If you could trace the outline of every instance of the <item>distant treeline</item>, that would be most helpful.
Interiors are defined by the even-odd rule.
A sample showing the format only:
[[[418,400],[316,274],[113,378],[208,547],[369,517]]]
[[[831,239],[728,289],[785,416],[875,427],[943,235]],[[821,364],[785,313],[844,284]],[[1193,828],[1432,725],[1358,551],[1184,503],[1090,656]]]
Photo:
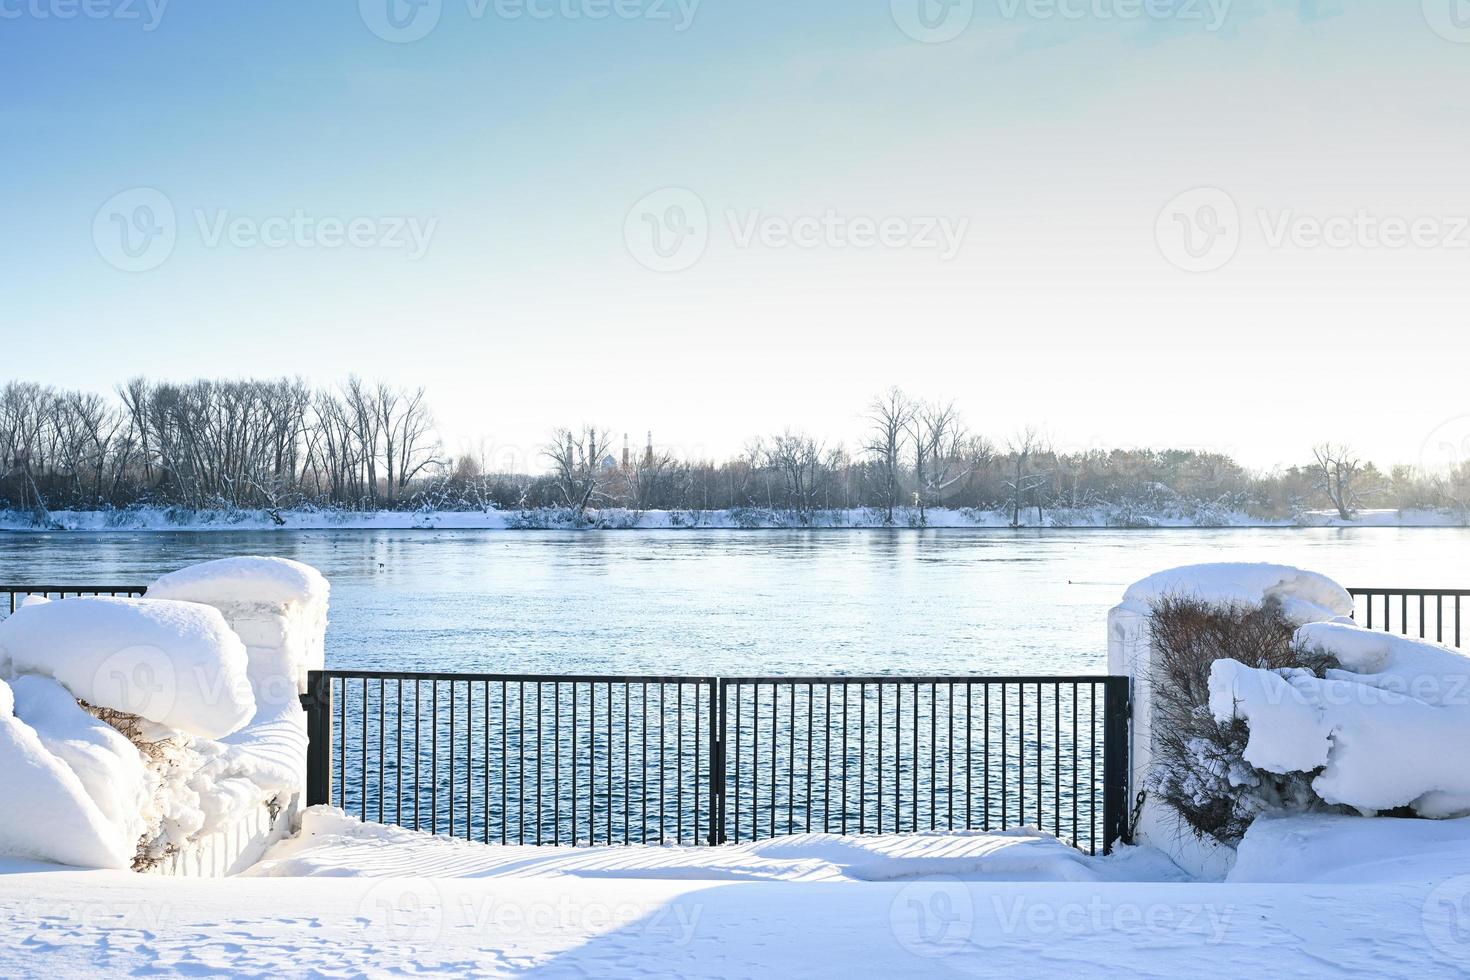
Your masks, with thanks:
[[[109,397],[15,381],[0,387],[0,508],[37,511],[111,509],[142,505],[204,509],[281,509],[320,507],[360,510],[442,509],[570,510],[576,515],[602,508],[683,511],[760,509],[801,515],[864,507],[895,523],[923,523],[926,509],[941,507],[1003,512],[1016,522],[1045,523],[1049,512],[1105,509],[1120,522],[1168,516],[1204,523],[1233,514],[1281,520],[1309,510],[1336,509],[1345,516],[1362,507],[1464,511],[1470,506],[1470,465],[1433,475],[1402,465],[1385,472],[1343,447],[1317,446],[1308,463],[1267,473],[1251,472],[1224,454],[1183,450],[1095,450],[1059,453],[1032,429],[994,441],[971,430],[951,403],[921,402],[892,389],[866,406],[862,443],[846,448],[794,430],[754,440],[737,458],[721,461],[686,459],[647,446],[629,454],[596,426],[557,430],[543,449],[543,473],[502,473],[474,454],[448,454],[439,442],[424,390],[349,380],[334,388],[315,388],[298,379],[161,382],[133,379]]]

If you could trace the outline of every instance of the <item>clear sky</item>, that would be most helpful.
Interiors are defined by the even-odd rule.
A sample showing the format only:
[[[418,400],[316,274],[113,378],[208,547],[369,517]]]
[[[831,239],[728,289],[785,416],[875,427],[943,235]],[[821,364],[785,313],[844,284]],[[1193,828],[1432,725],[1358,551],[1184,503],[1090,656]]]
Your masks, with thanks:
[[[554,426],[591,421],[691,453],[722,455],[789,424],[853,444],[864,402],[887,385],[959,401],[972,425],[997,439],[1026,422],[1043,427],[1059,448],[1142,445],[1221,448],[1258,467],[1304,459],[1316,440],[1346,440],[1382,462],[1418,462],[1435,440],[1466,434],[1470,216],[1470,6],[1457,0],[768,0],[249,0],[0,0],[0,117],[7,233],[0,237],[0,375],[104,391],[132,374],[170,377],[300,374],[323,383],[356,374],[427,387],[451,449],[483,437],[500,451],[531,455]]]

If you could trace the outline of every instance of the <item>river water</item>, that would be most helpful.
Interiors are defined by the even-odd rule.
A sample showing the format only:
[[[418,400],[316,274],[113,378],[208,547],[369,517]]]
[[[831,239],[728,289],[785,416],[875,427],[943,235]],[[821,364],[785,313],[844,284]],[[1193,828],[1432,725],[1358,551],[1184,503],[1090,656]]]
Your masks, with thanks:
[[[1277,561],[1320,570],[1348,586],[1450,588],[1470,585],[1470,529],[1401,529],[1048,530],[591,532],[407,531],[0,533],[0,584],[146,583],[160,573],[191,562],[238,554],[274,554],[313,564],[330,578],[333,590],[327,661],[331,667],[491,672],[714,674],[904,674],[1095,673],[1106,668],[1105,616],[1128,583],[1159,569],[1201,561]]]

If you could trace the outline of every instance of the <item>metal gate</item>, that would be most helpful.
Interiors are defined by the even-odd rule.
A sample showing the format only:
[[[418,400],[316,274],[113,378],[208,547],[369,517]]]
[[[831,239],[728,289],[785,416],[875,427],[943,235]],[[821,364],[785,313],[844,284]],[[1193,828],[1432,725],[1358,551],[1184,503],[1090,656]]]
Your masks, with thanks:
[[[1128,679],[1120,677],[740,677],[444,674],[407,672],[320,671],[310,675],[308,803],[337,805],[360,818],[484,842],[549,845],[675,843],[711,845],[810,832],[853,834],[1038,827],[1090,853],[1107,850],[1126,833]]]

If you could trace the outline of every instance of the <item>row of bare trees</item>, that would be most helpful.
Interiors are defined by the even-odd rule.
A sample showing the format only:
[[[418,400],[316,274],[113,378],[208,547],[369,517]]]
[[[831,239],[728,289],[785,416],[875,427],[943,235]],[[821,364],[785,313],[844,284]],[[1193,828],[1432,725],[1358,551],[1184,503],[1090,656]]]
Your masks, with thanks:
[[[565,509],[578,516],[605,507],[690,512],[748,509],[785,512],[802,524],[827,511],[867,508],[883,522],[924,525],[935,506],[1000,512],[1013,524],[1044,524],[1055,509],[1108,508],[1123,523],[1163,515],[1197,520],[1231,512],[1281,518],[1326,506],[1349,518],[1362,506],[1470,510],[1470,463],[1435,475],[1400,466],[1385,474],[1347,448],[1323,443],[1310,463],[1265,474],[1249,472],[1223,454],[1188,451],[1110,450],[1058,453],[1036,429],[1024,428],[995,444],[972,429],[951,401],[914,398],[894,387],[872,400],[863,414],[863,435],[854,452],[794,428],[754,440],[735,458],[723,461],[685,459],[659,448],[614,454],[611,433],[593,425],[558,430],[544,451],[544,473],[496,472],[482,454],[449,458],[441,451],[425,392],[351,378],[334,387],[314,387],[298,379],[192,381],[183,384],[135,379],[117,388],[116,398],[16,381],[0,386],[0,507],[38,512],[147,504],[201,508],[282,508],[313,505],[353,509],[438,508]]]
[[[198,381],[180,384],[136,378],[119,387],[116,399],[15,381],[0,387],[0,505],[41,512],[58,508],[86,509],[146,503],[203,508],[278,508],[310,504],[362,507],[395,506],[421,476],[443,461],[423,389],[402,389],[352,378],[336,389],[313,388],[299,379]]]

